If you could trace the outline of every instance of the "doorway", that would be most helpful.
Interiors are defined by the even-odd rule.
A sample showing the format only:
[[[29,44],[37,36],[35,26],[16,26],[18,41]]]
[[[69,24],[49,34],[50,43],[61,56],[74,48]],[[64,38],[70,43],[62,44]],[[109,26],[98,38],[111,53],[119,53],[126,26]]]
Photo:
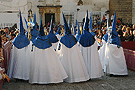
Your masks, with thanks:
[[[45,24],[51,23],[51,19],[53,16],[53,21],[55,24],[55,13],[45,13]]]

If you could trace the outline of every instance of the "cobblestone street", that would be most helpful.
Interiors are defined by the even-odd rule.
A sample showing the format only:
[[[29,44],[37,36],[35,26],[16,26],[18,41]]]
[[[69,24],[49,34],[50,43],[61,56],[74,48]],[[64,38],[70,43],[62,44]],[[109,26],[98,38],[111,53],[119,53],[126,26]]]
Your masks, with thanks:
[[[72,83],[72,84],[64,82],[64,83],[55,84],[39,85],[32,85],[27,82],[29,81],[24,81],[12,79],[9,83],[7,82],[4,83],[3,88],[2,90],[135,90],[135,72],[129,70],[129,75],[127,76],[115,76],[111,77],[109,76],[105,76],[101,78],[97,79],[93,79],[85,82],[77,83]]]

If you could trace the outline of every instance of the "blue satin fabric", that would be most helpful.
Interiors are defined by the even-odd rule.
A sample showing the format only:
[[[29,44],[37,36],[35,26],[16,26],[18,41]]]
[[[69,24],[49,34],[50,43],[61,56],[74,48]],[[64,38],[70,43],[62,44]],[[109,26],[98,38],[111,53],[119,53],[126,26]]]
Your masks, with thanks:
[[[66,35],[65,34],[62,38],[61,36],[60,42],[66,46],[68,48],[72,48],[77,42],[76,38],[72,35],[70,34]]]
[[[107,43],[108,39],[108,33],[106,33],[103,37],[103,41],[104,39]]]
[[[115,34],[114,35],[113,31],[109,37],[109,42],[110,44],[114,44],[118,46],[118,47],[122,47],[122,46],[119,36]]]
[[[122,46],[119,36],[116,35],[111,32],[109,38],[109,42],[110,44],[114,44],[120,46]],[[106,33],[103,37],[103,41],[104,39],[107,43],[108,39],[108,33]]]
[[[120,39],[116,30],[116,10],[115,13],[112,26],[112,32],[110,34],[109,38],[109,42],[110,44],[114,44],[118,46],[118,47],[122,46],[121,43]]]
[[[90,33],[94,36],[97,35],[93,32]]]
[[[118,46],[118,48],[123,46],[122,45],[120,39],[116,30],[116,10],[115,12],[114,18],[113,22],[112,27],[109,38],[109,42],[110,44],[114,44]],[[105,34],[103,38],[107,43],[108,39],[108,32],[109,34],[108,30],[106,36]]]
[[[20,14],[20,30],[19,35],[16,36],[18,37],[15,37],[12,43],[13,43],[13,45],[19,49],[21,49],[29,45],[30,43],[29,39],[27,38],[24,32],[23,24],[22,20],[21,11],[19,12]]]
[[[52,45],[48,37],[46,35],[45,37],[44,31],[42,26],[41,15],[40,16],[40,20],[39,33],[37,37],[37,38],[34,39],[33,44],[35,46],[40,49],[46,49],[52,46]]]
[[[58,42],[58,39],[53,32],[53,21],[52,23],[53,17],[51,20],[51,26],[49,34],[47,36],[50,40],[51,43],[55,43]]]
[[[49,39],[44,35],[45,36],[37,36],[37,38],[33,41],[33,45],[40,49],[45,49],[51,47],[52,45]]]
[[[84,30],[82,35],[80,37],[79,42],[83,47],[87,47],[92,46],[95,42],[95,38],[90,34],[92,33],[87,32],[89,31]]]
[[[16,37],[15,38],[12,43],[13,43],[13,45],[19,49],[21,49],[29,45],[30,43],[29,39],[24,35],[20,35],[20,34]]]
[[[39,32],[40,31],[36,31],[38,30],[34,28],[35,27],[37,26],[34,26],[33,29],[31,31],[31,41],[33,42],[34,39],[38,36]]]
[[[56,37],[54,33],[50,33],[46,36],[49,38],[51,43],[55,43],[59,41],[57,37]]]

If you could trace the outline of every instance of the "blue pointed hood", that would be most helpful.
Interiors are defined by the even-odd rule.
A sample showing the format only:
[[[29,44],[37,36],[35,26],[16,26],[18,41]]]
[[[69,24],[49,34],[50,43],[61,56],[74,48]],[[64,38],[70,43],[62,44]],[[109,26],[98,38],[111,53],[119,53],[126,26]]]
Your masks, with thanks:
[[[112,26],[112,30],[110,34],[109,41],[110,44],[114,44],[120,46],[122,46],[120,39],[116,30],[116,10],[115,13]]]
[[[69,18],[69,29],[71,32],[71,23]]]
[[[87,13],[85,17],[85,22],[83,30],[83,34],[80,36],[79,43],[84,47],[88,47],[93,45],[95,41],[94,35],[93,37],[92,34],[88,31],[87,26],[88,28],[88,10]]]
[[[13,41],[13,45],[19,49],[21,49],[29,45],[30,41],[29,40],[26,36],[24,31],[23,24],[22,20],[21,11],[19,12],[20,14],[20,27],[19,36],[18,34],[16,38],[15,36],[15,39]]]
[[[27,30],[29,26],[28,27],[28,23],[25,17],[24,18],[26,24]]]
[[[44,31],[42,24],[41,15],[40,16],[40,20],[39,33],[37,37],[37,38],[34,39],[33,44],[35,46],[40,49],[46,49],[52,46],[51,42],[50,42],[49,38],[46,37]]]
[[[51,43],[55,43],[59,41],[58,39],[53,32],[53,24],[52,20],[53,22],[53,18],[52,16],[51,22],[50,31],[48,35],[47,36],[50,40]]]
[[[89,32],[88,25],[89,22],[88,17],[88,9],[85,17],[85,20],[83,28],[83,30],[85,30]]]
[[[71,32],[69,28],[66,20],[63,13],[61,14],[63,14],[63,18],[64,24],[65,34],[68,34],[66,35],[71,34]]]
[[[77,32],[76,36],[77,42],[79,40],[81,33],[77,20],[76,20]]]
[[[72,27],[73,33],[73,35],[76,35],[76,30],[75,29],[74,22]]]
[[[91,31],[91,33],[94,37],[96,34],[91,30],[93,30],[92,27],[92,23],[91,14],[90,12],[90,17],[89,28]]]
[[[60,29],[60,25],[59,24],[58,29],[56,33],[56,35],[61,33]]]
[[[61,36],[60,42],[66,46],[68,48],[72,48],[77,42],[76,38],[72,35],[67,23],[63,13],[62,12],[63,16],[64,25],[65,33],[65,34],[62,38]]]
[[[33,28],[31,30],[31,41],[33,42],[34,39],[38,36],[39,32],[40,31],[37,31],[36,18],[36,14],[34,14],[33,24],[34,24]]]

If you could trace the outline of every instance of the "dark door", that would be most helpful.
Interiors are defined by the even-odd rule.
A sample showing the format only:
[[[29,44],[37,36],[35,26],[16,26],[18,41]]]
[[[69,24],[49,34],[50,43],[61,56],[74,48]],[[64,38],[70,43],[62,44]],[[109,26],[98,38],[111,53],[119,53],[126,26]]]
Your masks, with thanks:
[[[55,24],[55,13],[45,13],[45,23],[47,24],[51,22],[51,18],[53,17],[53,21]]]

